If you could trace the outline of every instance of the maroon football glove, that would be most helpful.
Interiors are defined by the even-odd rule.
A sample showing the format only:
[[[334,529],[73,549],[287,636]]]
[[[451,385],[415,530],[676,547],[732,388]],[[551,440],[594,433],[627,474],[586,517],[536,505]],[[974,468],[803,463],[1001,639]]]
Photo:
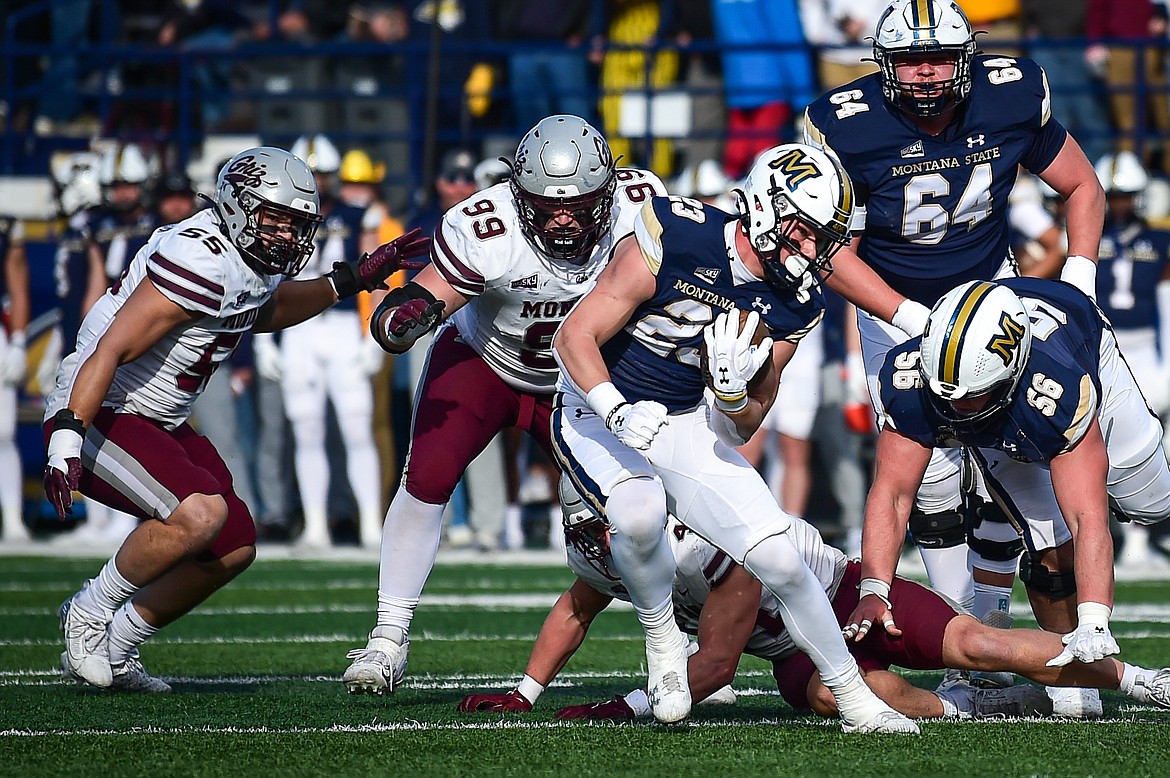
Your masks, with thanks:
[[[396,347],[403,347],[413,343],[421,334],[430,330],[440,318],[445,306],[443,301],[431,302],[421,298],[416,298],[407,301],[395,309],[387,325],[387,340]]]
[[[480,712],[487,712],[506,713],[510,712],[525,713],[532,710],[532,704],[519,691],[515,689],[503,694],[474,694],[466,696],[458,705],[458,710],[465,713]]]
[[[555,714],[555,718],[563,720],[598,719],[616,720],[621,719],[635,719],[635,712],[625,701],[620,694],[612,700],[565,707],[561,709]]]
[[[61,520],[68,514],[72,514],[73,493],[78,487],[82,471],[80,456],[85,431],[82,423],[69,409],[63,409],[52,418],[52,430],[47,447],[47,462],[43,475],[44,490],[47,498]]]
[[[429,255],[432,240],[424,235],[419,227],[379,247],[369,254],[364,254],[355,262],[338,262],[333,264],[333,270],[328,274],[340,300],[360,292],[386,288],[385,281],[390,275],[401,269],[418,269],[425,266],[426,261],[418,258]]]

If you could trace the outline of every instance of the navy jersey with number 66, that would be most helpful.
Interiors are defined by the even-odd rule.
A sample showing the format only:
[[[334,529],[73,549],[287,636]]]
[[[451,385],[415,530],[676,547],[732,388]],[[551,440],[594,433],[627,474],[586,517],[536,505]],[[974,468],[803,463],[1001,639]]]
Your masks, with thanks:
[[[886,411],[886,421],[902,434],[928,447],[955,447],[962,445],[998,449],[1017,461],[1046,463],[1075,444],[1084,436],[1098,412],[1102,388],[1100,382],[1100,354],[1102,331],[1108,326],[1094,304],[1084,295],[1066,283],[1030,278],[1014,278],[998,281],[1018,295],[1029,313],[1032,332],[1031,353],[1010,406],[976,429],[957,429],[935,410],[919,372],[921,337],[911,339],[889,351],[879,377],[881,396]]]
[[[734,235],[739,226],[730,214],[690,199],[675,196],[651,198],[636,218],[634,233],[647,264],[657,281],[654,295],[636,308],[628,324],[600,349],[614,384],[630,402],[655,399],[673,412],[694,408],[702,399],[704,387],[699,355],[704,329],[720,313],[734,308],[757,311],[775,339],[797,342],[823,317],[824,295],[815,285],[808,301],[800,304],[793,293],[781,294],[748,271],[734,251]]]

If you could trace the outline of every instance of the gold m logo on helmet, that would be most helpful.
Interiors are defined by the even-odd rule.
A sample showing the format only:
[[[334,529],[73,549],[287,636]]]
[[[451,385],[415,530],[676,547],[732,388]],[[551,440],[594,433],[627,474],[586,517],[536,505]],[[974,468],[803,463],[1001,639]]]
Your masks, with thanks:
[[[799,149],[792,149],[768,163],[771,169],[780,171],[785,176],[784,183],[789,191],[794,192],[805,180],[818,177],[822,175],[812,158]]]
[[[1018,349],[1025,332],[1024,326],[1015,321],[1007,312],[1003,312],[999,321],[1000,332],[992,337],[987,346],[988,350],[1002,359],[1005,366],[1010,365],[1013,355]]]

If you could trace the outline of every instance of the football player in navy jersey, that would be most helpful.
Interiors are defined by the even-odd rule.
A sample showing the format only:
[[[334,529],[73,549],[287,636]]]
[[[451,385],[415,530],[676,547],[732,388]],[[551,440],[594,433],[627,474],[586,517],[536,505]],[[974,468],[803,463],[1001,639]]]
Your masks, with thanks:
[[[1119,350],[1111,328],[1092,301],[1066,283],[1016,277],[998,282],[969,282],[944,295],[930,314],[924,334],[890,350],[879,377],[885,416],[877,447],[877,470],[867,503],[863,539],[861,598],[846,633],[861,640],[872,625],[895,628],[888,593],[917,491],[934,447],[967,448],[993,510],[980,511],[973,522],[971,543],[1010,585],[1017,559],[1040,627],[1064,633],[1065,650],[1050,660],[1052,666],[1095,661],[1120,651],[1108,628],[1113,598],[1112,542],[1107,524],[1110,506],[1126,520],[1149,525],[1170,517],[1170,470],[1160,447],[1160,424],[1146,405]]]
[[[739,217],[683,197],[652,197],[634,220],[633,233],[616,245],[612,260],[555,335],[552,347],[562,370],[551,421],[554,453],[579,492],[610,525],[613,558],[646,633],[649,702],[657,720],[671,722],[688,716],[692,701],[687,679],[687,641],[675,624],[671,595],[674,562],[664,530],[668,510],[755,575],[777,597],[784,620],[838,702],[845,731],[918,733],[916,725],[880,701],[864,684],[855,660],[849,655],[824,592],[788,534],[793,522],[780,508],[760,475],[733,449],[751,436],[774,401],[780,374],[800,339],[822,318],[825,301],[814,274],[831,269],[830,257],[848,241],[853,199],[851,183],[838,162],[817,148],[789,143],[766,151],[755,162],[740,192]],[[761,318],[771,337],[756,332]],[[705,371],[713,400],[705,400]]]
[[[864,215],[852,226],[861,233],[850,249],[840,252],[829,286],[857,305],[871,398],[880,412],[875,376],[887,351],[908,336],[920,335],[930,308],[942,294],[963,281],[1017,275],[1009,250],[1008,198],[1020,165],[1040,176],[1067,200],[1069,244],[1063,275],[1091,296],[1105,199],[1091,167],[1077,143],[1050,114],[1050,96],[1043,70],[1028,59],[977,55],[975,37],[961,9],[950,0],[894,0],[880,19],[874,38],[874,57],[880,69],[819,98],[805,111],[807,140],[836,154],[853,180]],[[961,510],[959,453],[939,451],[927,471],[910,524],[934,587],[981,615],[995,607],[1002,592],[972,585]]]

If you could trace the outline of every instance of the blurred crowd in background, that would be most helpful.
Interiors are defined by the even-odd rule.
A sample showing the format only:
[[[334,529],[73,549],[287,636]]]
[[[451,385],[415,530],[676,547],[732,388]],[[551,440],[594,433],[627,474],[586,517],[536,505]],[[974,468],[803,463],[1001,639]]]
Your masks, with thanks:
[[[675,193],[732,208],[729,193],[759,151],[798,136],[797,118],[811,99],[874,70],[868,42],[886,0],[424,0],[416,2],[285,0],[9,0],[0,11],[4,32],[0,158],[0,255],[5,259],[6,333],[0,364],[0,501],[4,542],[118,544],[135,521],[86,500],[62,526],[40,495],[42,395],[72,343],[83,315],[155,229],[196,211],[223,159],[259,141],[288,148],[309,163],[325,196],[326,221],[317,238],[320,254],[364,252],[416,226],[433,233],[445,209],[508,177],[510,156],[523,132],[549,113],[578,113],[604,132],[620,164],[652,168]],[[377,548],[382,515],[399,477],[423,347],[393,358],[365,339],[306,345],[277,335],[249,338],[199,399],[193,421],[223,455],[265,541],[313,548],[353,544]],[[1151,231],[1170,226],[1170,111],[1167,88],[1167,7],[1150,0],[963,0],[984,51],[1035,58],[1047,71],[1055,115],[1098,165],[1112,207]],[[874,425],[856,350],[852,311],[834,295],[819,337],[806,338],[788,370],[775,414],[744,451],[766,474],[784,508],[817,524],[829,539],[851,553],[857,552]],[[553,467],[522,433],[502,435],[469,470],[449,509],[446,544],[487,550],[544,547],[561,542]],[[1012,197],[1014,249],[1024,273],[1054,277],[1065,255],[1058,196],[1025,174]],[[1148,399],[1163,414],[1170,409],[1170,361],[1155,356]],[[368,302],[352,313],[337,311],[325,326],[363,330]],[[306,368],[336,378],[308,391],[298,379]]]

